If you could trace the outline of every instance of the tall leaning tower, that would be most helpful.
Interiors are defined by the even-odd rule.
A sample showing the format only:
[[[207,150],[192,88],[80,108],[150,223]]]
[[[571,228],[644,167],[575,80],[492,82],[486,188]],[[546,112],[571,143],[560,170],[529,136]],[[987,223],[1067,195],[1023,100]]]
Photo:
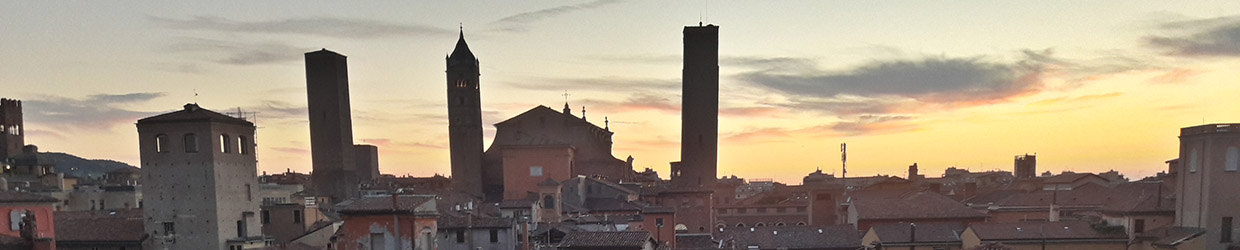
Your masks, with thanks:
[[[719,27],[714,25],[685,26],[683,33],[683,48],[684,52],[682,76],[682,112],[681,165],[679,173],[673,173],[672,185],[695,187],[708,186],[714,184],[717,177],[718,141],[719,70],[718,57]]]
[[[482,195],[483,180],[482,171],[483,147],[479,79],[480,74],[478,61],[468,47],[464,39],[462,31],[453,51],[446,59],[447,98],[449,129],[451,171],[454,189],[461,192],[477,195]]]
[[[257,216],[261,199],[258,195],[255,148],[255,126],[252,122],[200,108],[197,104],[186,104],[182,110],[141,119],[137,123],[141,163],[144,179],[144,226],[151,239],[144,242],[144,249],[182,249],[197,250],[248,249],[268,244],[272,239],[262,236],[260,222]]]

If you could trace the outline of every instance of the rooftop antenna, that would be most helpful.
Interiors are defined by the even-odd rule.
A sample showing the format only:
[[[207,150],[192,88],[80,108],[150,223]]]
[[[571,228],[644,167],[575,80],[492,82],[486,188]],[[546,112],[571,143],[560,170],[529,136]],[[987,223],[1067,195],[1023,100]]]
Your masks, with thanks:
[[[198,104],[197,100],[198,102],[198,97],[199,95],[197,90],[195,89],[193,89],[194,95],[194,104],[196,105]]]

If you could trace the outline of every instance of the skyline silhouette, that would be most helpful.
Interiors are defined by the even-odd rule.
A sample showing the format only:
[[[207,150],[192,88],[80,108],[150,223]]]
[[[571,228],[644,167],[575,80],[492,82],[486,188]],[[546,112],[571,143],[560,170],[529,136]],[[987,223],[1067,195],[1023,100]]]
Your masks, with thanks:
[[[838,143],[849,143],[849,176],[904,175],[904,167],[917,162],[925,175],[936,176],[948,167],[1011,171],[1011,156],[1038,153],[1040,171],[1121,172],[1134,180],[1166,169],[1164,161],[1177,157],[1177,129],[1201,124],[1234,122],[1240,51],[1240,6],[1233,2],[1170,4],[1074,3],[1051,6],[953,2],[940,6],[809,3],[765,4],[729,2],[712,3],[706,16],[700,3],[660,3],[597,1],[542,3],[532,6],[510,3],[430,3],[425,6],[316,6],[315,11],[240,11],[224,4],[193,7],[156,4],[131,8],[89,2],[62,9],[47,3],[5,3],[0,13],[13,19],[0,25],[11,34],[1,49],[0,78],[6,97],[24,101],[27,142],[46,150],[138,164],[133,122],[193,101],[213,110],[257,112],[259,172],[310,171],[303,53],[325,48],[349,56],[355,143],[378,145],[382,173],[419,175],[450,174],[442,57],[451,53],[460,27],[481,64],[483,142],[490,146],[497,123],[538,105],[557,108],[566,100],[575,109],[588,109],[590,121],[615,131],[615,157],[636,157],[636,170],[651,167],[667,178],[668,162],[680,160],[680,28],[704,21],[725,27],[719,34],[720,95],[719,174],[794,183],[819,167],[828,173],[839,171]]]

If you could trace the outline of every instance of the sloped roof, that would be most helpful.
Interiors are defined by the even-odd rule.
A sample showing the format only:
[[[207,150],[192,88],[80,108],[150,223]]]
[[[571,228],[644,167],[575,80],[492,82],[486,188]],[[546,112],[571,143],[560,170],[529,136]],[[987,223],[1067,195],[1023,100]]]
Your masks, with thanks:
[[[894,243],[927,242],[961,242],[959,235],[967,228],[963,225],[955,223],[917,223],[914,230],[914,224],[906,223],[896,223],[892,224],[881,224],[872,226],[870,229],[876,233],[881,241],[885,244]],[[910,241],[910,237],[915,229],[916,240]]]
[[[163,123],[192,122],[205,121],[227,123],[254,126],[251,122],[238,118],[201,108],[196,104],[186,104],[182,110],[172,112],[145,118],[138,120],[138,124]]]
[[[34,202],[58,202],[59,200],[55,198],[46,196],[23,192],[7,191],[0,191],[0,203],[11,203]]]
[[[1153,240],[1153,244],[1157,246],[1176,246],[1184,242],[1205,234],[1206,230],[1202,228],[1190,227],[1162,227],[1150,230],[1144,233],[1136,235],[1139,238]]]
[[[481,228],[512,228],[514,223],[512,218],[485,217],[477,216],[466,217],[450,216],[440,216],[437,223],[439,229]]]
[[[560,247],[632,247],[641,248],[648,242],[653,241],[652,234],[647,231],[630,231],[608,232],[596,232],[576,231],[574,232],[569,232],[560,243]]]
[[[853,205],[856,209],[859,219],[904,219],[927,218],[984,218],[988,216],[940,194],[929,192],[915,192],[897,196],[887,196],[891,193],[880,193],[870,196],[861,194],[853,197]]]
[[[714,240],[712,235],[703,233],[703,234],[675,234],[676,249],[719,249],[718,242]]]
[[[372,196],[360,197],[346,202],[345,207],[339,211],[344,214],[353,213],[380,213],[403,212],[412,212],[424,203],[433,199],[435,196],[429,196],[419,195],[415,196],[407,195],[401,195],[396,197],[394,202],[392,196]]]
[[[1059,205],[1080,206],[1101,206],[1117,200],[1114,190],[1097,184],[1089,183],[1071,190],[1055,191],[1042,190],[1026,193],[1016,194],[994,203],[997,205],[1004,206],[1049,206],[1052,201]]]
[[[143,213],[139,208],[122,211],[89,211],[55,212],[54,219],[57,242],[87,241],[92,242],[141,242],[147,237],[144,230]]]
[[[1078,221],[1038,222],[1030,221],[1028,222],[990,223],[971,224],[970,228],[982,241],[1011,240],[1039,240],[1043,239],[1052,240],[1127,240],[1127,236],[1122,233],[1104,233],[1094,230],[1088,222]]]
[[[860,248],[862,235],[850,225],[834,225],[832,226],[777,226],[742,228],[737,229],[727,228],[720,232],[715,233],[717,240],[728,242],[735,249],[744,249],[750,246],[756,246],[762,249],[831,249],[835,248],[852,249]]]
[[[1061,174],[1045,179],[1042,183],[1049,184],[1065,184],[1074,182],[1080,179],[1090,177],[1090,176],[1104,180],[1107,180],[1095,174],[1089,173],[1061,173]]]

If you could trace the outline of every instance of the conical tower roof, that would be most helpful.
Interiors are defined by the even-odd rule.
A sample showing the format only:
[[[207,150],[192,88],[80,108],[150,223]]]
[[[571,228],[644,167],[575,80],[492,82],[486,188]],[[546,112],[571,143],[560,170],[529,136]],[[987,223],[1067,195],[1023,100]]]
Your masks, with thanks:
[[[464,38],[462,29],[457,43],[453,51],[450,55],[448,59],[450,65],[454,65],[460,63],[473,64],[477,61],[475,57],[470,50]]]

